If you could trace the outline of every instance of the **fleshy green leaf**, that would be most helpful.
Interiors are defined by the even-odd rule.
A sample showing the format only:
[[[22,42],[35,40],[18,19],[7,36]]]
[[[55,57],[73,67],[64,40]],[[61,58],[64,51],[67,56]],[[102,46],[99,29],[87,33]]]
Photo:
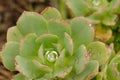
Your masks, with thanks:
[[[80,47],[79,46],[79,45],[84,44],[86,45],[91,42],[94,38],[94,33],[93,29],[89,26],[88,22],[84,20],[79,18],[76,18],[72,20],[71,23],[72,34],[72,38],[74,43],[74,48]]]
[[[104,13],[104,17],[102,21],[103,24],[110,26],[111,25],[115,25],[116,22],[115,21],[117,17],[118,16],[109,12],[105,12],[107,13]]]
[[[53,7],[47,7],[44,11],[43,10],[41,14],[44,16],[42,17],[45,17],[47,19],[62,19],[61,15],[57,9]]]
[[[52,72],[52,69],[49,67],[40,63],[39,61],[35,60],[32,61],[41,69],[47,72]]]
[[[53,45],[59,53],[62,51],[63,47],[60,43],[55,43],[57,44],[53,44]]]
[[[88,17],[89,18],[93,20],[97,20],[106,25],[110,26],[115,25],[115,21],[117,17],[116,15],[105,9],[102,9],[98,11]]]
[[[74,0],[67,0],[66,5],[67,3],[68,8],[72,11],[75,16],[85,16],[89,14],[91,12],[89,8],[88,7],[88,6],[85,2],[85,0],[76,0],[78,1]]]
[[[9,28],[7,34],[7,39],[8,43],[10,41],[16,41],[16,42],[20,41],[20,40],[23,36],[19,30],[18,30],[16,26]]]
[[[4,66],[8,69],[12,71],[16,70],[15,69],[15,65],[14,60],[15,56],[19,54],[19,44],[16,42],[8,42],[5,46],[5,47],[1,53]]]
[[[70,56],[66,55],[66,53],[65,49],[63,49],[60,54],[60,55],[55,64],[54,69],[55,73],[54,71],[54,77],[60,78],[64,79],[67,75],[69,75],[73,68],[73,63],[74,61]],[[65,80],[66,80],[66,79],[65,78]]]
[[[38,35],[45,34],[43,33],[48,33],[47,27],[47,23],[45,19],[40,15],[36,13],[32,12],[24,12],[19,19],[17,23],[17,26],[21,33],[24,35],[31,33],[36,33]]]
[[[65,32],[69,34],[71,33],[69,25],[65,22],[57,20],[56,21],[54,20],[50,20],[49,23],[48,29],[50,34],[52,34],[57,35],[60,39],[60,40],[64,41],[64,34]]]
[[[57,66],[65,66],[65,49],[63,49],[60,54],[59,57],[56,62],[55,65],[55,66],[59,67]]]
[[[59,54],[60,54],[54,65],[55,65],[56,68],[59,68],[71,65],[73,63],[73,59],[72,61],[71,56],[67,55],[68,54],[64,48]]]
[[[23,38],[20,44],[20,55],[23,56],[30,57],[34,57],[38,55],[38,52],[39,46],[35,41],[37,36],[34,34],[29,34]]]
[[[70,54],[71,56],[73,53],[73,42],[71,37],[66,33],[65,34],[64,42],[65,48]]]
[[[59,38],[58,37],[57,35],[51,34],[42,34],[44,35],[40,35],[36,40],[37,43],[40,44],[44,44],[45,48],[50,47],[52,47],[52,43],[57,43]]]
[[[72,70],[72,67],[63,67],[65,68],[60,68],[55,70],[54,75],[56,78],[64,79]]]
[[[40,78],[38,79],[34,79],[37,80],[53,80],[52,77],[53,79],[53,74],[51,73],[47,73],[49,74],[46,74]]]
[[[47,72],[43,70],[44,69],[38,68],[40,67],[36,65],[31,59],[20,56],[16,56],[15,60],[16,62],[16,69],[21,73],[28,78],[33,79],[40,77],[41,77]]]
[[[24,77],[26,76],[23,76],[23,75],[19,73],[20,74],[15,75],[12,80],[29,80]]]
[[[75,80],[90,80],[97,75],[99,66],[99,63],[98,62],[93,60],[94,61],[89,61],[85,68],[83,72],[78,75],[77,75]]]
[[[109,52],[107,48],[104,43],[100,42],[96,41],[98,42],[93,42],[88,45],[87,48],[90,55],[90,59],[93,60],[97,60],[99,62],[100,66],[106,63],[106,62],[109,58],[110,54],[109,56]]]
[[[76,52],[74,54],[75,63],[74,64],[74,69],[76,73],[77,74],[81,73],[84,69],[85,68],[87,63],[89,59],[89,54],[88,56],[86,48],[83,44],[82,46],[80,46]]]
[[[43,52],[44,54],[43,45],[41,45],[38,51],[38,56],[43,64],[45,61],[44,56]]]

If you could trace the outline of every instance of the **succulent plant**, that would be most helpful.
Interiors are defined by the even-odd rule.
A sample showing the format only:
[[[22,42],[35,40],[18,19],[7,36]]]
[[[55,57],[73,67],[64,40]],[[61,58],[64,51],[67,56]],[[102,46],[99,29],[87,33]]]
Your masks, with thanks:
[[[119,55],[115,55],[113,52],[112,58],[109,60],[108,61],[106,65],[104,65],[104,67],[101,71],[101,73],[100,71],[94,80],[119,80],[120,78],[120,74],[119,76],[120,70],[119,72],[120,66],[119,67],[120,61],[120,55],[118,54]]]
[[[120,12],[119,11],[120,8],[119,7],[120,1],[118,0],[114,0],[110,1],[106,0],[83,0],[85,1],[81,0],[76,1],[72,0],[67,0],[66,5],[67,3],[68,8],[70,9],[74,16],[83,16],[87,18],[91,19],[95,22],[98,23],[102,23],[109,26],[115,25],[115,21],[117,17],[117,16]]]
[[[114,43],[116,52],[120,50],[120,45],[119,40],[120,42],[119,33],[120,28],[119,25],[120,16],[119,18],[120,10],[120,0],[77,0],[79,1],[71,0],[67,0],[67,2],[66,3],[73,17],[77,16],[86,18],[91,24],[95,29],[95,38],[103,41],[109,44],[110,42]],[[100,46],[101,45],[97,45],[98,43],[102,45],[101,46],[104,45],[103,43],[99,42],[92,42],[87,46],[88,52],[91,56],[90,59],[98,61],[101,67],[99,67],[99,71],[97,75],[93,80],[120,80],[119,69],[120,69],[119,64],[120,58],[119,53],[116,54],[113,49],[109,49],[109,51],[104,47],[100,47],[103,48],[102,51],[97,50]],[[103,51],[107,53],[105,54],[99,54]],[[102,56],[106,56],[107,57],[102,57]],[[92,45],[92,48],[88,48],[91,47]]]
[[[120,50],[120,46],[118,45],[120,45],[119,41],[120,41],[119,37],[118,33],[119,35],[119,24],[120,16],[119,18],[120,12],[120,0],[77,0],[79,1],[71,0],[67,0],[66,2],[66,6],[67,5],[70,12],[73,17],[77,17],[76,16],[87,18],[90,21],[92,26],[95,27],[95,38],[98,40],[100,40],[107,43],[107,44],[114,43],[115,47],[115,50],[118,51]]]
[[[3,63],[6,68],[12,71],[19,71],[20,73],[16,75],[13,79],[14,80],[89,80],[96,76],[98,73],[99,65],[101,66],[105,64],[109,58],[109,53],[108,49],[104,43],[97,41],[94,42],[94,32],[93,28],[88,24],[90,24],[86,19],[80,18],[75,18],[69,21],[63,20],[59,12],[56,8],[48,7],[40,14],[33,12],[24,12],[19,19],[16,26],[12,27],[8,30],[7,37],[7,42],[4,47],[1,53]],[[100,60],[96,58],[100,57]]]

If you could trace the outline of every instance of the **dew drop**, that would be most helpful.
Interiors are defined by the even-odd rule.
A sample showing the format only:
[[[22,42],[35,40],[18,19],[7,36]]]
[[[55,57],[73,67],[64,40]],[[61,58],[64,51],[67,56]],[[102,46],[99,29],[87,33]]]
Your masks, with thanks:
[[[58,53],[55,51],[47,51],[45,54],[45,59],[46,57],[47,61],[51,62],[55,62],[58,58]]]

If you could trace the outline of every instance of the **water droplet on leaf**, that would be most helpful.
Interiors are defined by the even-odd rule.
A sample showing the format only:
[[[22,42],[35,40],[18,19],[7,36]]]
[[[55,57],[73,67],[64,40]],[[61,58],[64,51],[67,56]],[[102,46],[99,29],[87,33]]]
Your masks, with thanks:
[[[47,51],[45,54],[45,59],[46,57],[47,61],[51,62],[55,62],[58,58],[58,53],[55,51]]]

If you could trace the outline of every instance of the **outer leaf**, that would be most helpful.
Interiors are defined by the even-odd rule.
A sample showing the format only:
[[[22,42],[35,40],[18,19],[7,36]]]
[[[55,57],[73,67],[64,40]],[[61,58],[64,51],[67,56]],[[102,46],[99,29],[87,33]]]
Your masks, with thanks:
[[[25,35],[31,33],[36,33],[38,35],[43,34],[48,32],[47,27],[47,23],[45,19],[40,15],[36,13],[32,12],[24,12],[19,19],[17,23],[17,26],[21,33]]]
[[[89,26],[88,22],[82,19],[76,18],[72,20],[71,23],[72,34],[72,38],[74,43],[74,48],[80,47],[79,46],[79,45],[84,44],[86,45],[92,41],[94,37],[94,33],[92,28]]]
[[[49,26],[48,27],[49,33],[57,35],[60,39],[60,40],[64,41],[64,34],[65,32],[69,34],[71,33],[71,32],[70,28],[68,24],[62,21],[60,21],[50,20],[49,22]]]
[[[45,71],[37,66],[31,59],[20,56],[16,56],[15,60],[16,62],[16,69],[21,73],[28,78],[33,79],[40,77],[42,77],[45,73],[47,71]]]
[[[71,37],[66,33],[65,34],[64,42],[65,48],[70,54],[71,56],[73,53],[73,41]]]
[[[16,70],[15,69],[15,67],[14,63],[15,65],[14,60],[15,56],[19,54],[19,44],[16,42],[8,42],[5,46],[5,47],[1,53],[4,66],[8,69],[12,71]]]
[[[87,47],[88,51],[91,56],[90,55],[90,59],[95,60],[97,60],[99,62],[100,66],[104,64],[105,64],[108,59],[110,55],[109,56],[109,52],[107,48],[104,43],[100,42],[94,42],[90,43]]]
[[[43,10],[41,14],[47,19],[62,19],[61,15],[57,9],[53,7],[47,7],[44,11]]]
[[[89,55],[87,53],[86,47],[83,45],[79,47],[77,51],[77,52],[74,53],[74,57],[73,61],[75,58],[74,69],[75,73],[76,71],[76,74],[78,74],[82,72],[86,66],[87,63],[89,59]]]
[[[99,63],[96,61],[89,61],[89,62],[86,66],[86,67],[83,72],[78,75],[77,76],[75,80],[90,80],[97,75],[99,66]]]
[[[7,34],[7,39],[8,43],[10,41],[16,41],[16,42],[20,41],[20,40],[23,36],[19,30],[18,30],[16,26],[9,28]]]
[[[34,57],[38,55],[38,53],[39,45],[35,42],[36,38],[36,35],[34,34],[30,34],[28,35],[23,39],[22,40],[20,44],[20,55],[23,56],[30,57]]]
[[[75,16],[83,16],[87,15],[91,12],[84,0],[76,0],[78,1],[72,0],[67,0],[67,3],[66,3],[69,9],[72,11]]]

